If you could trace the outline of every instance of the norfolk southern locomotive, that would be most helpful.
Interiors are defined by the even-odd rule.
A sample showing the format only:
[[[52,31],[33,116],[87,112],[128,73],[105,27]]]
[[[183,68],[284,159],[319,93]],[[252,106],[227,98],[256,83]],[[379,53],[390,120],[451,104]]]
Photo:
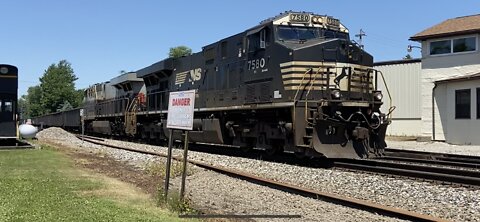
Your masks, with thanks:
[[[372,68],[374,58],[349,39],[348,29],[333,17],[302,12],[287,12],[262,22],[257,26],[204,47],[201,52],[179,58],[168,58],[132,73],[128,73],[113,79],[109,82],[97,84],[87,89],[84,111],[84,121],[87,131],[105,134],[136,137],[149,141],[163,141],[167,139],[166,124],[167,113],[169,92],[196,89],[194,128],[190,134],[191,142],[228,145],[248,149],[252,148],[263,149],[270,153],[281,151],[294,153],[300,156],[323,156],[331,158],[364,158],[382,153],[386,145],[384,140],[389,118],[380,111],[383,95],[377,88],[377,75],[382,74]],[[180,132],[173,136],[180,140]]]

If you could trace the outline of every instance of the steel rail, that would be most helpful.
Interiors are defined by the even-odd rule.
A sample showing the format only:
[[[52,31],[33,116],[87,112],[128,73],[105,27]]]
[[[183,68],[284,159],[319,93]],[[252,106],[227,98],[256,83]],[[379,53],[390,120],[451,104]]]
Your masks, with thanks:
[[[400,161],[405,162],[420,163],[436,165],[450,166],[468,168],[480,169],[480,164],[453,161],[441,160],[435,160],[429,159],[404,157],[390,156],[386,156],[384,157],[380,157],[375,159],[384,160]]]
[[[438,181],[466,185],[480,186],[480,171],[469,171],[456,169],[437,167],[417,165],[396,163],[368,160],[335,160],[334,163],[335,167],[352,169],[357,170],[380,173],[392,175],[404,176]]]
[[[299,195],[316,199],[320,199],[342,205],[377,213],[388,216],[396,217],[402,219],[406,219],[414,221],[447,221],[447,220],[426,215],[406,210],[382,205],[362,200],[355,199],[334,194],[323,192],[301,187],[291,184],[276,181],[269,179],[263,178],[247,173],[218,166],[214,166],[206,163],[192,160],[188,160],[188,162],[197,166],[233,177],[245,180],[257,184],[267,186],[272,188]],[[150,151],[124,147],[104,143],[92,140],[86,139],[88,142],[113,148],[156,156],[167,157],[167,155],[161,153]],[[182,161],[182,157],[171,157],[178,161]]]
[[[410,150],[397,149],[387,148],[385,151],[386,156],[405,157],[419,158],[430,159],[434,159],[447,161],[458,162],[463,162],[476,164],[480,164],[480,156],[464,155],[433,152],[420,151]]]

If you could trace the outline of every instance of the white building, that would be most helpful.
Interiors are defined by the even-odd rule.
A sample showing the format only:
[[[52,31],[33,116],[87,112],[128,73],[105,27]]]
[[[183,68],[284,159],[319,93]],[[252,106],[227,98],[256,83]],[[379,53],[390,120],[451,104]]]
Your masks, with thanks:
[[[480,53],[479,48],[480,14],[450,19],[427,29],[411,37],[410,40],[421,42],[422,46],[421,101],[421,134],[423,138],[444,141],[456,144],[480,144],[480,112],[479,108],[480,94]]]

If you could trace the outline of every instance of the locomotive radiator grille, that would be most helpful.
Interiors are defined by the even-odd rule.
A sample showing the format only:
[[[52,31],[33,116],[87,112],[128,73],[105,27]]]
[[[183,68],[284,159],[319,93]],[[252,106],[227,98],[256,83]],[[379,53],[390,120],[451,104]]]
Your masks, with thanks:
[[[373,76],[371,72],[370,73],[368,69],[359,67],[353,67],[352,71],[352,75],[350,77],[350,91],[354,92],[358,92],[369,93],[374,90],[374,87]],[[342,81],[340,85],[341,90],[342,89],[347,89],[348,91],[348,81]]]
[[[353,64],[339,63],[333,63],[305,61],[293,61],[280,64],[283,82],[285,90],[303,90],[309,89],[315,91],[336,88],[338,88],[343,91],[359,92],[363,92],[365,93],[373,91],[375,87],[372,74],[367,67]],[[336,86],[335,80],[341,73],[344,67],[351,68],[352,74],[340,80]]]
[[[328,88],[335,88],[335,85],[333,81],[335,77],[333,70],[334,70],[334,66],[327,66],[320,62],[298,61],[289,62],[280,64],[283,82],[285,90],[301,90],[305,89],[318,90],[324,90]]]

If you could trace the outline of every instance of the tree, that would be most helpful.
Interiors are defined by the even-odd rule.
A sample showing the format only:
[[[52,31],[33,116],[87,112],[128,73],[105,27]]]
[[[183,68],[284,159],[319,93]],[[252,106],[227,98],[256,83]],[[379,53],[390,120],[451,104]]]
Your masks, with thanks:
[[[413,59],[411,55],[409,54],[408,54],[401,59],[405,60],[408,60]]]
[[[26,100],[26,95],[22,95],[19,99],[18,97],[17,107],[18,105],[19,118],[22,120],[26,119],[28,106]]]
[[[25,106],[26,106],[24,111],[25,115],[26,118],[38,116],[42,115],[46,113],[41,104],[42,91],[39,85],[36,86],[30,87],[29,87],[27,91],[27,95],[26,96],[22,96],[23,99],[25,99]]]
[[[176,46],[178,47],[174,47],[170,48],[169,54],[168,54],[170,58],[179,58],[184,56],[188,56],[192,54],[192,51],[189,47],[185,46]]]
[[[66,60],[62,60],[57,64],[53,64],[48,67],[44,74],[40,79],[40,86],[41,91],[40,104],[44,113],[56,112],[59,108],[63,107],[68,102],[72,107],[76,107],[80,105],[81,101],[78,97],[78,93],[75,89],[75,85],[74,82],[78,79],[75,75],[70,63]]]
[[[65,103],[60,104],[59,108],[57,108],[57,112],[61,112],[73,109],[73,106],[67,101],[63,102]]]

